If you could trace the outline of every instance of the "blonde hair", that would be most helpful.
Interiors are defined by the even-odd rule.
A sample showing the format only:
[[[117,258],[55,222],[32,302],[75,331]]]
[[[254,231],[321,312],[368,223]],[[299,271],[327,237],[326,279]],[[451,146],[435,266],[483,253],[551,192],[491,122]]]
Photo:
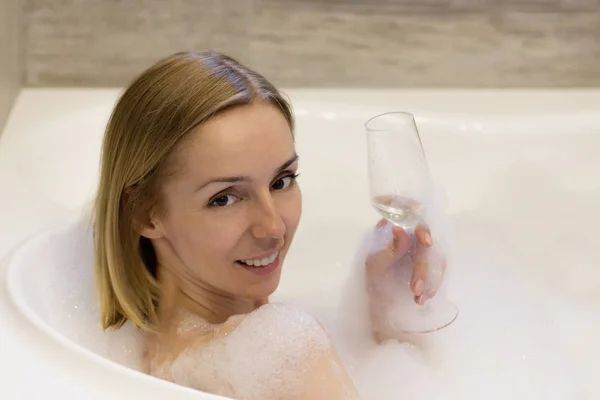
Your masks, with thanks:
[[[103,329],[119,328],[128,320],[145,331],[153,331],[156,325],[160,288],[156,278],[156,257],[150,240],[140,236],[138,227],[149,222],[150,214],[161,208],[160,183],[167,176],[173,151],[190,131],[213,116],[227,109],[260,101],[272,104],[280,110],[293,130],[293,119],[291,107],[277,89],[262,76],[227,56],[216,52],[177,53],[160,61],[142,73],[125,91],[117,103],[106,128],[102,149],[100,180],[94,207],[95,278],[100,300],[100,308]]]

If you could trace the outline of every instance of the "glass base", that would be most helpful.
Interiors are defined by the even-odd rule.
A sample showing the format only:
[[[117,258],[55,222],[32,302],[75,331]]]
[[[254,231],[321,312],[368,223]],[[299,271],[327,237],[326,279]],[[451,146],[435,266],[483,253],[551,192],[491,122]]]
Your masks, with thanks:
[[[415,303],[411,304],[402,304],[395,308],[389,315],[389,321],[394,330],[407,334],[428,333],[438,331],[450,325],[457,319],[459,312],[457,305],[450,301],[443,299],[438,299],[434,298],[429,300],[422,306]]]

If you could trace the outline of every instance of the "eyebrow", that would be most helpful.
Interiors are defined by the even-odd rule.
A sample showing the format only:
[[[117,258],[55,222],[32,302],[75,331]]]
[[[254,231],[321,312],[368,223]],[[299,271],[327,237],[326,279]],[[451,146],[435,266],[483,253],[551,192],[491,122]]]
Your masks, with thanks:
[[[230,183],[247,182],[251,181],[251,178],[247,176],[232,176],[228,177],[220,177],[211,179],[201,185],[195,190],[196,192],[213,183]],[[298,155],[294,154],[290,159],[285,162],[279,167],[275,170],[275,175],[280,173],[286,169],[291,165],[299,159]]]

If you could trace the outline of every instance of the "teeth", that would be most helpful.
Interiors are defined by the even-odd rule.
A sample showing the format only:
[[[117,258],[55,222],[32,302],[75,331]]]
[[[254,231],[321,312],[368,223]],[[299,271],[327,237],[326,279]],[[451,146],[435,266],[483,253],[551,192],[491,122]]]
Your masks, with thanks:
[[[268,257],[265,257],[261,259],[249,260],[241,260],[241,262],[246,264],[250,266],[261,267],[267,266],[267,265],[271,264],[275,260],[278,255],[278,251]]]

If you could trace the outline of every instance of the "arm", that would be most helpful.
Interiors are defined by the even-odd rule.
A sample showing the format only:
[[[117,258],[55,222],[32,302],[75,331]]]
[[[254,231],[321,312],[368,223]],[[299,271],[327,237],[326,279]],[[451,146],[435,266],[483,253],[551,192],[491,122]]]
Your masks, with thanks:
[[[323,348],[314,355],[314,360],[310,361],[306,360],[307,364],[312,365],[312,367],[304,368],[304,376],[300,378],[305,382],[304,391],[297,397],[293,400],[359,400],[360,398],[353,382],[334,347],[330,344],[328,348]]]

